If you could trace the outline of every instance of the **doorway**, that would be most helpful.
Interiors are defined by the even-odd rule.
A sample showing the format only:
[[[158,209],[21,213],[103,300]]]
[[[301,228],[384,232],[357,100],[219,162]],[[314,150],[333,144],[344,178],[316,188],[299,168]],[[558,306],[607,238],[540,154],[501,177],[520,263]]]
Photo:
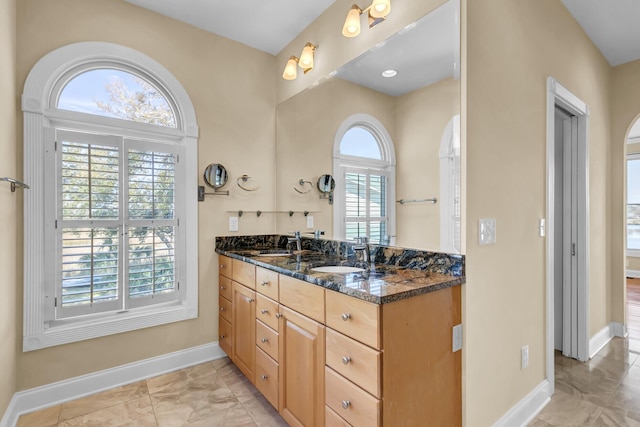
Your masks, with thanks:
[[[554,349],[560,350],[564,356],[586,361],[589,357],[588,302],[588,147],[587,131],[588,106],[550,76],[548,82],[547,115],[547,306],[547,376],[552,385],[554,376]]]

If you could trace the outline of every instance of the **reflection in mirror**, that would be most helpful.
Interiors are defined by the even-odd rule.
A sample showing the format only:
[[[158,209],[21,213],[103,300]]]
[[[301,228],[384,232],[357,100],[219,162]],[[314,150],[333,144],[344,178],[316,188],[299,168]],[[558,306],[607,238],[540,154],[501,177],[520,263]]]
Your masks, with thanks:
[[[205,169],[204,174],[204,181],[208,186],[217,190],[222,187],[226,184],[228,179],[228,175],[226,169],[223,165],[213,163],[208,165]]]
[[[335,181],[332,176],[328,174],[323,174],[325,175],[320,176],[317,183],[318,190],[323,194],[327,194],[333,192],[335,188]]]
[[[339,128],[346,119],[354,115],[367,115],[376,119],[388,132],[395,149],[395,178],[389,185],[395,192],[395,198],[388,208],[389,231],[395,229],[387,239],[397,246],[445,252],[459,252],[460,244],[459,220],[460,206],[459,130],[451,128],[452,124],[459,127],[459,120],[452,119],[460,113],[458,0],[451,0],[366,53],[338,69],[334,77],[279,104],[277,108],[277,148],[276,205],[278,210],[314,210],[316,228],[327,230],[328,237],[338,240],[346,240],[339,233],[340,209],[345,210],[346,203],[338,195],[346,193],[345,177],[338,174],[335,163],[340,151]],[[312,198],[292,197],[288,189],[291,181],[308,174],[321,174],[330,169],[334,178],[335,202],[331,208]],[[305,227],[290,218],[277,218],[277,232]],[[438,203],[417,203],[400,205],[395,199],[438,199]],[[453,188],[441,179],[447,174],[457,175]],[[443,227],[456,227],[458,231],[442,232]],[[368,215],[374,211],[365,208],[364,213]]]

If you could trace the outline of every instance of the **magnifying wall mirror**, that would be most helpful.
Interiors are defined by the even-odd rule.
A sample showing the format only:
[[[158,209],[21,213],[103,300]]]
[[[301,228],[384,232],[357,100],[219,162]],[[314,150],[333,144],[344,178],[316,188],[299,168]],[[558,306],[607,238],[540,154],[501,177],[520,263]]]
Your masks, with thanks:
[[[333,204],[333,192],[335,188],[335,181],[333,177],[329,174],[325,174],[320,176],[318,180],[317,185],[318,189],[321,194],[320,199],[329,199],[329,204]]]
[[[213,163],[208,165],[205,169],[204,174],[204,182],[210,187],[216,190],[222,187],[226,184],[228,179],[228,175],[226,169],[223,165]]]

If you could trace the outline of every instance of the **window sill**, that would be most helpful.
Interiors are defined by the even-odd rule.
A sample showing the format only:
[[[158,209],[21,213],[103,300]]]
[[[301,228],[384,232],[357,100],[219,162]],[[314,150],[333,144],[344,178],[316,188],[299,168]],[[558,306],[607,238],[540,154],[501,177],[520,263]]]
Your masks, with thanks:
[[[640,259],[640,250],[636,249],[627,249],[626,252],[626,256],[629,257],[639,257]]]
[[[198,318],[197,308],[192,308],[185,304],[160,307],[146,307],[141,309],[124,312],[117,312],[91,319],[85,318],[79,321],[68,319],[53,323],[41,333],[23,337],[23,348],[24,352],[110,335],[191,319]]]

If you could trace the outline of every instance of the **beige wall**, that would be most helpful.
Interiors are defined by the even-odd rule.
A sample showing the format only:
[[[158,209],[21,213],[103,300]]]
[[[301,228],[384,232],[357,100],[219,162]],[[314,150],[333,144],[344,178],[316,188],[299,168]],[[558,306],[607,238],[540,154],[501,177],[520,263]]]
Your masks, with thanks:
[[[22,192],[11,193],[8,183],[2,182],[0,187],[0,234],[3,240],[0,250],[0,271],[2,271],[0,307],[0,363],[0,415],[4,413],[13,395],[16,385],[16,357],[15,346],[18,342],[16,296],[20,287],[17,276],[19,258],[15,255],[21,248],[18,233],[22,210]],[[14,177],[20,179],[21,168],[17,167],[16,115],[15,108],[18,99],[15,88],[16,41],[15,37],[16,17],[16,0],[0,0],[0,95],[0,148],[0,176]]]
[[[538,219],[546,216],[546,79],[551,75],[589,105],[590,231],[590,336],[611,322],[609,284],[611,275],[609,229],[611,199],[609,195],[610,67],[566,9],[556,0],[526,1],[496,0],[469,0],[467,4],[466,69],[466,148],[467,280],[464,307],[465,339],[465,418],[469,426],[488,426],[495,422],[545,378],[546,341],[545,336],[545,239],[538,237]],[[481,246],[477,244],[479,218],[495,218],[497,222],[497,241],[495,245]],[[529,366],[525,371],[520,369],[520,352],[523,345],[529,345]]]
[[[440,166],[439,151],[445,129],[452,117],[460,112],[460,80],[448,79],[397,98],[396,103],[396,136],[395,140],[397,163],[396,199],[418,199],[435,197],[442,200],[440,193]],[[440,250],[440,204],[419,203],[415,204],[396,205],[396,230],[397,240],[402,246],[435,250]]]
[[[25,353],[21,353],[21,343],[17,343],[18,359],[17,388],[21,390],[194,346],[217,341],[217,294],[216,290],[217,264],[214,253],[214,236],[227,234],[227,210],[272,209],[274,204],[275,118],[275,57],[117,0],[21,0],[18,5],[17,41],[18,45],[17,92],[21,93],[27,73],[43,55],[63,45],[81,41],[100,41],[113,42],[136,49],[158,61],[177,77],[191,97],[197,115],[200,132],[198,151],[200,172],[210,162],[224,163],[230,173],[229,196],[207,196],[207,200],[199,205],[199,319],[167,325]],[[273,218],[242,217],[240,234],[267,233],[274,231]],[[235,184],[236,178],[243,174],[253,175],[261,189],[253,193],[242,192]],[[13,159],[16,151],[21,152],[21,144],[7,135],[2,159]],[[16,259],[10,255],[1,257],[3,263],[22,264],[22,253],[20,249]],[[17,202],[13,196],[3,204],[2,216]],[[8,305],[22,307],[21,292]],[[3,174],[15,169],[15,161],[10,161]],[[15,219],[0,224],[8,224],[8,236],[15,223]],[[1,114],[2,120],[9,118],[10,114]],[[10,276],[6,283],[16,282]],[[10,49],[5,56],[11,57]]]
[[[360,113],[369,114],[382,122],[394,143],[397,163],[396,176],[396,198],[410,198],[440,197],[439,150],[443,134],[449,120],[460,111],[459,80],[448,79],[399,97],[393,97],[338,79],[331,79],[316,87],[304,91],[278,105],[277,118],[277,206],[279,211],[311,211],[314,218],[314,228],[324,230],[330,239],[333,235],[333,207],[327,200],[319,199],[315,184],[320,175],[333,172],[332,154],[336,133],[340,125],[351,115]],[[439,205],[423,204],[396,205],[397,244],[406,247],[435,250],[439,249]],[[293,216],[278,214],[277,219],[277,231],[282,233],[306,229],[306,220],[300,213]],[[307,194],[299,194],[294,189],[300,179],[311,181],[315,188]]]

